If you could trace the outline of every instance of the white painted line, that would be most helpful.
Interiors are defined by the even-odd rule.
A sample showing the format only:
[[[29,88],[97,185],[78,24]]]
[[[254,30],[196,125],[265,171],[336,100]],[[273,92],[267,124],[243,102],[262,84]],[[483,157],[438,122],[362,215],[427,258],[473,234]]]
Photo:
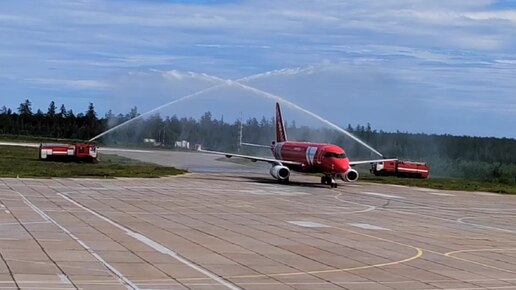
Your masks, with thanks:
[[[108,263],[92,249],[88,245],[81,241],[78,237],[74,235],[67,229],[58,223],[53,219],[36,206],[21,193],[16,191],[16,192],[32,210],[39,214],[45,221],[50,222],[57,226],[70,237],[78,243],[93,256],[112,272],[117,280],[128,289],[136,290],[140,288],[132,282],[121,273],[118,270]]]
[[[139,233],[135,232],[96,212],[90,209],[75,201],[66,195],[62,193],[57,193],[57,194],[78,207],[85,210],[89,212],[95,216],[116,227],[126,232],[126,234],[136,239],[157,251],[170,256],[182,263],[199,272],[216,281],[220,284],[230,289],[235,290],[242,290],[241,288],[234,284],[213,273],[199,265],[198,265],[179,255],[179,254],[155,241]]]
[[[459,223],[468,225],[480,228],[489,229],[506,232],[511,233],[516,233],[516,231],[503,228],[493,227],[494,226],[489,226],[478,224],[467,222],[464,221],[467,219],[472,219],[476,217],[463,217],[456,220]]]
[[[0,238],[0,240],[5,241],[17,241],[21,239],[13,238]]]
[[[391,184],[383,184],[385,185],[393,187],[402,188],[408,188],[408,186],[401,185]]]
[[[442,196],[455,196],[457,195],[452,194],[437,192],[425,192],[425,193],[433,195]]]
[[[308,221],[286,221],[289,223],[300,226],[304,227],[315,228],[326,228],[330,227],[330,226],[314,222]]]
[[[10,214],[10,211],[8,210],[3,211],[8,214]]]
[[[66,284],[70,284],[70,285],[72,284],[68,277],[66,276],[68,275],[62,274],[58,274],[58,278],[61,279],[59,280]]]
[[[473,194],[485,196],[498,196],[499,194],[492,193],[482,192],[473,192]]]
[[[376,196],[388,198],[392,198],[405,199],[405,197],[404,197],[393,195],[386,194],[373,192],[361,192],[364,194]]]
[[[385,228],[378,226],[373,225],[364,223],[348,223],[349,225],[365,229],[372,230],[385,230],[390,231],[390,229],[386,228]]]
[[[342,202],[363,206],[368,208],[363,210],[359,210],[355,211],[345,212],[346,213],[361,213],[376,210],[376,206],[373,206],[365,204],[354,202],[344,200],[339,197],[342,195],[342,192],[340,193],[334,197],[336,199]]]

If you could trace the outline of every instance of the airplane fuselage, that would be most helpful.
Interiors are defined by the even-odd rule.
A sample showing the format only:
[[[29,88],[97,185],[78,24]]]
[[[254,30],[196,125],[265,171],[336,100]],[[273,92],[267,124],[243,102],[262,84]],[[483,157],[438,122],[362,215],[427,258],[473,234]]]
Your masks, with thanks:
[[[281,160],[292,161],[300,163],[302,165],[285,165],[292,170],[308,173],[322,173],[332,175],[336,175],[345,173],[350,169],[349,160],[341,147],[331,144],[304,142],[298,142],[287,141],[283,142],[278,142],[272,145],[271,149],[273,154],[276,159]]]

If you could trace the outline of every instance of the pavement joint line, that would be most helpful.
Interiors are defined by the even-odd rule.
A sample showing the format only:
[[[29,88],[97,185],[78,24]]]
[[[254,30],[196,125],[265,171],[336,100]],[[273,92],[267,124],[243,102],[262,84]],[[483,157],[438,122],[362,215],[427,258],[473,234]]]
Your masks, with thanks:
[[[223,278],[230,279],[240,279],[255,278],[278,277],[287,276],[310,275],[331,273],[342,272],[346,272],[365,269],[376,268],[387,266],[400,264],[408,262],[420,258],[423,254],[423,250],[417,247],[383,238],[378,237],[349,230],[338,227],[331,227],[341,230],[372,238],[375,239],[388,242],[407,247],[411,248],[416,250],[416,254],[412,256],[405,259],[383,263],[355,267],[334,269],[326,270],[319,270],[299,272],[274,273],[268,274],[245,275],[225,276]],[[196,281],[205,280],[205,278],[182,278],[177,281]]]
[[[24,201],[27,205],[37,213],[45,220],[54,224],[74,240],[78,243],[89,253],[93,256],[99,261],[108,269],[112,272],[122,285],[123,285],[128,289],[134,289],[136,290],[140,288],[137,286],[127,278],[115,268],[107,262],[91,248],[72,233],[67,229],[58,223],[45,213],[41,210],[29,200],[22,194],[17,191],[16,192]]]
[[[514,271],[494,266],[463,258],[458,257],[453,255],[460,253],[474,252],[491,251],[516,251],[516,248],[512,248],[506,249],[501,248],[499,249],[481,249],[465,250],[461,250],[449,252],[443,254],[444,256],[449,257],[460,260],[479,265],[489,268],[498,270],[504,272],[515,274],[516,274],[516,271]],[[515,287],[516,289],[516,286],[512,286]]]
[[[455,282],[458,280],[448,279],[443,279],[437,280],[415,280],[393,281],[336,281],[332,283],[343,285],[354,285],[375,284],[379,283],[384,284],[404,284],[417,282],[424,283],[440,283]],[[155,285],[163,285],[178,284],[174,279],[161,279],[145,280],[134,280],[140,284]],[[76,280],[77,284],[102,285],[111,285],[115,284],[113,280],[104,280],[99,279],[95,280]],[[478,282],[515,281],[515,278],[504,278],[496,279],[474,279],[464,280],[461,282],[472,283]],[[37,280],[20,280],[20,284],[57,284],[62,283],[59,281]],[[262,284],[265,285],[269,284],[272,285],[284,283],[293,284],[304,284],[301,282],[286,282],[279,281],[275,282],[243,282],[238,284],[245,285],[258,285]],[[209,283],[186,283],[186,285],[218,285],[214,283]],[[0,284],[14,284],[14,282],[10,280],[0,281]],[[311,282],[311,284],[328,284],[328,282]],[[513,285],[510,287],[516,287]]]
[[[516,271],[509,270],[486,264],[470,260],[467,259],[454,256],[453,253],[472,251],[473,250],[461,250],[444,253],[422,248],[425,252],[427,252],[438,255],[458,260],[471,263],[485,267],[497,270],[508,273],[515,274],[516,274]],[[516,278],[510,278],[508,279],[500,279],[498,280],[516,281]],[[485,281],[482,279],[476,282],[483,281]],[[515,286],[511,286],[516,288],[516,284]],[[472,280],[470,281],[474,281],[476,280]],[[479,289],[483,289],[485,288],[481,288]],[[470,288],[465,288],[468,289]]]
[[[139,233],[135,232],[124,226],[79,203],[68,197],[66,193],[56,193],[60,196],[75,205],[89,212],[95,216],[116,227],[126,232],[126,234],[134,238],[161,253],[170,256],[180,262],[199,272],[216,281],[227,288],[234,290],[242,290],[241,288],[222,277],[216,274],[211,272],[205,268],[183,257],[174,251],[147,237]]]
[[[452,229],[455,234],[449,236],[461,240],[456,243],[450,245],[449,239],[443,238],[444,236],[440,234],[437,236],[441,239],[437,239],[429,234],[427,235],[423,234],[419,234],[419,232],[413,233],[409,236],[403,235],[410,232],[401,232],[399,236],[397,234],[385,236],[378,232],[377,232],[379,237],[384,237],[392,239],[396,241],[404,242],[409,244],[416,245],[416,246],[421,245],[421,248],[424,252],[424,256],[420,259],[415,261],[400,265],[397,267],[395,266],[381,268],[385,270],[379,270],[372,269],[369,271],[364,270],[351,275],[357,275],[360,277],[366,277],[361,274],[364,273],[373,273],[376,271],[387,271],[395,275],[400,276],[390,282],[381,282],[376,279],[371,279],[367,281],[372,283],[366,285],[375,285],[379,287],[381,285],[377,285],[384,283],[393,288],[398,288],[398,287],[402,288],[412,286],[408,284],[400,284],[399,286],[396,286],[396,283],[403,283],[402,279],[403,280],[409,280],[414,279],[415,276],[400,275],[405,273],[398,272],[398,267],[404,269],[413,268],[417,270],[422,270],[426,271],[423,267],[419,267],[418,261],[432,263],[438,264],[434,267],[443,267],[444,265],[445,269],[449,269],[452,271],[457,270],[461,271],[465,271],[468,273],[460,273],[456,275],[442,275],[441,274],[442,278],[438,277],[433,277],[428,276],[427,278],[442,279],[450,279],[448,280],[433,281],[417,280],[412,282],[426,283],[426,282],[430,283],[435,282],[437,283],[442,282],[447,284],[422,285],[421,284],[421,288],[428,289],[438,286],[445,287],[465,287],[470,286],[467,288],[454,288],[457,289],[480,289],[478,288],[470,288],[473,287],[478,287],[483,286],[489,289],[495,289],[487,286],[491,285],[495,286],[506,285],[503,281],[511,281],[512,284],[514,288],[510,289],[516,289],[516,279],[508,280],[508,275],[512,278],[516,277],[513,273],[501,272],[500,271],[487,268],[469,263],[466,261],[457,260],[454,261],[455,257],[446,257],[444,253],[448,251],[456,250],[460,251],[453,251],[456,252],[466,252],[469,250],[459,250],[461,248],[479,248],[483,247],[488,248],[491,246],[495,246],[499,245],[500,247],[498,254],[494,253],[476,254],[472,253],[467,255],[466,253],[462,254],[457,253],[453,254],[459,258],[463,257],[469,259],[475,260],[481,262],[489,263],[495,266],[503,267],[511,270],[515,271],[516,269],[512,269],[512,260],[511,258],[514,252],[507,252],[506,254],[499,251],[503,250],[502,247],[506,248],[515,247],[516,245],[514,240],[510,240],[511,234],[504,233],[495,231],[491,231],[484,229],[465,226],[461,226],[460,224],[452,224],[457,222],[455,218],[462,216],[461,209],[464,209],[465,213],[476,208],[468,208],[463,208],[456,207],[452,208],[458,211],[453,211],[451,207],[442,207],[443,203],[441,202],[436,198],[429,195],[424,195],[422,194],[417,196],[422,200],[437,201],[439,202],[433,203],[430,203],[427,207],[411,207],[410,209],[406,209],[408,214],[412,213],[421,213],[419,218],[416,218],[417,216],[411,218],[403,215],[404,214],[396,214],[392,210],[392,214],[388,214],[385,216],[392,217],[398,219],[403,219],[413,221],[409,225],[416,223],[417,224],[422,221],[425,223],[421,217],[427,218],[432,216],[431,215],[435,215],[436,216],[441,217],[441,223],[439,220],[433,221],[430,219],[426,219],[426,221],[429,225],[429,229],[431,229],[432,225],[436,225],[447,231]],[[495,222],[499,220],[497,218],[493,219],[488,219],[488,215],[491,213],[495,214],[496,209],[488,208],[482,208],[478,207],[478,214],[471,214],[471,216],[478,216],[479,220],[478,223],[489,225],[505,227],[507,229],[512,229],[507,225],[511,224],[503,224],[497,225]],[[272,283],[277,279],[265,278],[261,279],[235,280],[238,281],[238,285],[246,289],[246,283],[250,283],[251,286],[253,282],[266,282],[270,281]],[[379,204],[378,207],[378,211],[372,215],[366,215],[370,218],[368,220],[374,223],[373,220],[377,220],[377,215],[382,216],[382,212],[381,210],[385,210],[383,213],[387,213],[394,208],[390,206],[386,208],[382,208]],[[409,249],[395,249],[399,247],[390,245],[397,254],[398,259],[403,258],[407,255],[411,255],[409,254],[413,252]],[[295,276],[290,278],[292,279],[287,278],[283,279],[283,278],[276,280],[281,280],[280,282],[286,281],[284,284],[292,283],[296,283],[298,280],[296,277],[299,277],[300,282],[303,282],[304,278],[310,276]],[[335,218],[325,216],[320,219],[325,221],[328,219],[333,221],[337,221],[332,225],[339,225],[347,229],[349,228],[352,229],[352,228],[345,225],[335,219],[338,218],[337,213],[331,213],[332,215],[335,214]],[[184,286],[191,285],[215,285],[216,282],[205,279],[204,281],[193,281],[189,284],[183,284]],[[329,194],[327,195],[322,195],[323,199],[322,198],[322,203],[311,203],[318,205],[327,203],[331,200],[334,200],[334,194]],[[142,190],[139,191],[135,189],[136,190],[131,190],[127,191],[129,196],[133,196],[138,192],[145,196],[149,191],[149,193],[152,191]],[[357,202],[358,201],[366,201],[364,202],[370,201],[371,204],[376,204],[380,203],[374,198],[367,198],[366,196],[362,196],[362,198],[358,198]],[[514,207],[511,209],[498,209],[501,211],[505,211],[506,216],[512,219],[515,215],[514,214]],[[361,207],[343,204],[341,205],[340,210],[344,211],[347,209],[351,210],[352,209],[362,209]],[[26,198],[27,197],[33,202],[39,206],[41,199],[39,199],[35,196],[30,194],[26,194]],[[337,280],[341,280],[340,282],[334,281],[332,282],[335,284],[341,284],[342,280],[346,281],[349,279],[341,279],[337,277],[342,277],[341,275],[346,275],[343,273],[337,273],[329,276],[332,277],[336,277]],[[91,208],[98,211],[99,213],[104,214],[109,218],[112,214],[112,213],[96,207],[92,205]],[[351,200],[353,194],[352,190],[348,190],[344,189],[345,190],[339,190],[344,192],[343,199],[350,198]],[[468,280],[466,279],[478,278],[483,280],[477,280],[477,282],[486,281],[490,283],[470,283],[474,285],[466,284],[456,284],[461,282],[465,283],[476,282],[472,280]],[[58,196],[52,198],[48,198],[51,202],[58,203],[62,204],[63,200]],[[365,240],[367,244],[367,239],[362,239],[359,237],[351,237],[354,235],[340,235],[337,233],[334,234],[341,236],[349,236],[353,241],[357,240],[360,241],[360,240],[364,241]],[[436,246],[434,248],[442,253],[436,253],[436,255],[433,255],[434,251],[426,250],[425,247],[433,248],[431,247]],[[383,253],[381,248],[382,243],[377,242],[379,248],[371,253]],[[379,262],[388,262],[393,260],[386,255],[382,255],[385,259],[380,260]],[[113,196],[119,197],[119,199],[122,198],[122,193],[119,191],[113,192]],[[169,285],[168,288],[173,287],[174,284],[170,283],[163,282],[163,285]],[[143,286],[142,284],[136,283],[142,288],[153,288],[153,286]],[[191,273],[194,275],[187,275],[193,277],[203,277],[199,274]],[[109,193],[105,192],[100,195],[95,195],[95,199],[99,196],[105,196]],[[159,215],[165,213],[163,210],[159,212],[155,212],[153,213]],[[367,233],[371,233],[376,234],[376,233],[365,231],[359,229],[355,229],[356,230]],[[113,285],[118,282],[114,279],[110,279],[110,284],[112,280]],[[298,219],[300,218],[289,217],[284,220],[294,219]],[[321,278],[321,284],[328,279]],[[458,266],[449,266],[450,268],[446,267],[446,264],[455,265]],[[77,198],[78,202],[83,202],[82,199]],[[452,203],[458,201],[455,199],[451,199]],[[426,228],[424,225],[421,229],[423,232]],[[131,205],[137,204],[137,202],[130,202]],[[19,213],[19,210],[14,210],[13,207],[13,212]],[[483,272],[491,273],[486,275],[482,275]],[[85,201],[84,204],[88,206],[91,205]],[[496,237],[506,237],[501,240]],[[507,264],[498,264],[498,262],[504,262]],[[310,280],[306,280],[306,282],[317,282]],[[187,200],[185,199],[181,199],[181,203]],[[483,203],[488,206],[491,205],[490,203]],[[203,211],[202,209],[203,213],[201,214],[211,214]],[[220,213],[223,214],[233,214],[230,212],[226,213]],[[258,212],[248,213],[251,214],[258,214]],[[481,259],[481,257],[487,257],[487,259]],[[76,195],[70,196],[75,199]],[[474,206],[477,203],[472,203],[470,204]],[[471,203],[467,203],[466,202],[465,207]],[[99,286],[96,287],[102,288],[99,282]],[[220,286],[211,286],[215,287],[222,288]],[[486,198],[486,202],[491,200]],[[30,210],[25,206],[24,208],[27,210]],[[175,216],[168,216],[172,218],[175,218]],[[258,219],[252,219],[252,221],[256,221]],[[476,220],[470,220],[473,222],[477,222]],[[438,233],[443,233],[439,229]],[[471,241],[474,243],[469,243],[466,241]],[[16,200],[20,201],[19,196]],[[360,195],[355,195],[356,197],[360,197]],[[123,231],[117,234],[123,234]],[[468,233],[473,235],[471,236],[467,235]],[[504,245],[496,243],[498,242],[502,243]],[[309,268],[302,270],[311,270]],[[348,288],[354,288],[352,285]],[[218,189],[221,187],[214,186]],[[19,190],[24,193],[23,189]],[[199,190],[204,193],[203,189]],[[272,272],[280,272],[278,271],[269,271]],[[333,278],[330,278],[329,281],[333,280]],[[123,181],[119,181],[119,183],[123,183]],[[181,190],[180,186],[177,190]],[[261,210],[258,206],[257,210]],[[295,271],[298,269],[290,269]],[[223,276],[224,274],[222,271],[221,275]],[[109,279],[109,276],[105,277],[105,278]],[[390,192],[395,192],[395,189]],[[108,286],[104,286],[105,288],[110,287]],[[318,199],[320,197],[313,197]],[[286,198],[285,198],[285,200],[291,200]],[[405,203],[404,202],[400,200],[401,203]],[[333,202],[337,205],[339,203]],[[396,207],[400,210],[402,208]],[[113,220],[118,221],[117,218]],[[149,236],[154,237],[153,234]],[[93,288],[95,286],[88,286]],[[369,286],[373,289],[375,287]],[[233,210],[239,210],[237,209],[230,209]],[[438,254],[441,258],[437,257]],[[375,191],[372,188],[371,191]],[[155,190],[158,191],[163,192],[160,190]],[[292,200],[296,200],[294,197]],[[72,205],[70,208],[74,208]],[[162,207],[163,209],[168,207]],[[183,214],[182,212],[177,214]],[[444,222],[447,219],[449,221]],[[148,233],[145,230],[144,233]],[[494,236],[498,234],[500,236]],[[364,265],[363,263],[358,265]],[[210,269],[210,266],[206,266]],[[245,275],[245,272],[241,273]],[[231,275],[230,273],[225,275]],[[135,278],[133,281],[137,281]],[[351,280],[350,283],[354,283]],[[63,287],[68,285],[62,285]],[[271,288],[275,288],[272,285]],[[290,287],[298,288],[294,286]],[[325,268],[328,269],[333,269],[331,268]],[[255,273],[258,274],[263,274],[261,273]],[[56,273],[53,277],[55,278]],[[181,181],[177,183],[182,183]],[[384,192],[389,193],[389,191]],[[483,200],[482,198],[478,200]],[[423,208],[423,210],[418,209]],[[308,214],[310,212],[305,212]],[[429,214],[430,216],[425,216]],[[443,220],[442,218],[447,218]],[[4,227],[0,229],[5,229]],[[477,244],[477,239],[479,240]],[[427,272],[432,272],[431,270]],[[247,274],[252,274],[251,272]],[[98,277],[101,279],[103,277]],[[39,279],[44,279],[43,277]],[[489,278],[494,278],[490,280]],[[389,278],[385,280],[390,280]],[[405,283],[410,283],[409,281]],[[417,274],[415,277],[418,277]],[[194,219],[197,217],[193,217]],[[372,262],[366,263],[368,264]],[[316,267],[316,269],[318,268],[320,267]],[[32,278],[26,277],[30,279]],[[33,277],[37,279],[39,278]],[[87,277],[83,277],[87,279]],[[75,280],[74,278],[74,282],[76,282]],[[425,286],[429,288],[425,288]],[[486,278],[488,279],[481,279]],[[410,286],[404,286],[408,285]],[[184,213],[187,214],[189,213]],[[367,260],[370,261],[372,260]],[[373,277],[375,276],[370,276]],[[425,277],[420,277],[423,278]],[[353,280],[355,279],[350,279]],[[359,283],[361,282],[356,282]],[[155,285],[157,284],[152,284]],[[30,285],[33,286],[35,285]],[[44,286],[46,285],[41,285]],[[194,288],[196,287],[191,287]],[[263,287],[266,288],[268,287]],[[325,287],[320,287],[323,288]],[[441,289],[443,288],[438,288]],[[484,288],[479,288],[482,289]]]
[[[71,282],[66,275],[62,274],[58,274],[58,278],[60,279],[62,283],[68,284],[72,284]]]
[[[18,262],[35,264],[42,265],[52,265],[52,263],[41,261],[33,261],[17,259],[4,259],[7,261],[11,261]],[[101,272],[104,273],[105,271],[103,270],[92,268],[81,266],[77,266],[67,265],[68,268],[83,269],[83,270],[85,269],[91,271]]]
[[[489,248],[485,249],[478,249],[464,250],[460,250],[448,252],[443,255],[449,256],[447,255],[452,255],[460,253],[471,252],[492,252],[503,251],[501,252],[508,251],[516,251],[516,248]]]
[[[432,290],[436,289],[443,290],[474,290],[495,289],[516,289],[516,286],[514,285],[510,286],[500,286],[482,287],[476,287],[458,288],[436,288],[424,289],[427,290]]]

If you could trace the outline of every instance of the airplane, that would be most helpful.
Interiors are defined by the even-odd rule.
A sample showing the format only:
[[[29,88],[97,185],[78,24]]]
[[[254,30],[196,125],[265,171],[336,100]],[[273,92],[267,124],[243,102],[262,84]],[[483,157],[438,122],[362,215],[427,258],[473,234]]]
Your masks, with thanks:
[[[392,161],[398,159],[384,159],[357,161],[350,161],[346,154],[344,149],[334,144],[288,141],[286,132],[279,103],[276,103],[276,139],[270,146],[246,143],[240,143],[243,145],[268,148],[272,151],[274,158],[269,158],[206,150],[199,148],[198,151],[213,154],[223,155],[228,158],[235,157],[248,159],[254,162],[258,161],[267,162],[271,164],[270,174],[276,179],[281,182],[288,183],[291,171],[295,171],[305,173],[318,173],[322,174],[320,183],[330,185],[332,189],[337,187],[336,177],[340,177],[344,182],[353,182],[359,179],[359,173],[350,167],[359,164]]]

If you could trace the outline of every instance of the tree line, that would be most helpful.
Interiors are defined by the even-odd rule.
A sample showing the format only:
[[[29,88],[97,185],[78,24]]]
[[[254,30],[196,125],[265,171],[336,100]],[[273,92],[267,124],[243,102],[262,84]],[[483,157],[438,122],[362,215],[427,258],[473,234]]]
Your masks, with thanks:
[[[432,176],[455,177],[516,183],[516,140],[507,138],[480,137],[441,135],[417,134],[401,132],[387,132],[374,130],[370,124],[353,126],[349,124],[345,129],[388,157],[428,162],[431,167]],[[252,148],[242,148],[238,145],[241,138],[244,142],[268,145],[274,138],[274,118],[250,118],[242,122],[238,120],[231,123],[226,122],[223,118],[214,118],[210,112],[206,112],[198,119],[173,116],[162,117],[158,114],[136,120],[129,125],[114,131],[99,140],[101,144],[132,146],[157,146],[174,148],[176,141],[186,140],[192,144],[201,144],[204,148],[233,152],[240,151],[251,154],[270,154],[267,150]],[[139,116],[137,108],[131,109],[129,113],[116,115],[110,110],[101,118],[95,111],[94,106],[91,102],[86,111],[76,114],[62,105],[58,108],[54,102],[50,103],[46,112],[38,110],[34,112],[30,101],[26,100],[14,111],[5,107],[0,108],[0,134],[20,135],[87,140],[117,125]],[[299,141],[326,142],[339,145],[346,149],[348,156],[353,159],[374,158],[380,157],[341,132],[326,128],[312,128],[304,125],[298,126],[294,120],[286,124],[289,139]],[[143,139],[154,139],[154,143],[143,143]]]

